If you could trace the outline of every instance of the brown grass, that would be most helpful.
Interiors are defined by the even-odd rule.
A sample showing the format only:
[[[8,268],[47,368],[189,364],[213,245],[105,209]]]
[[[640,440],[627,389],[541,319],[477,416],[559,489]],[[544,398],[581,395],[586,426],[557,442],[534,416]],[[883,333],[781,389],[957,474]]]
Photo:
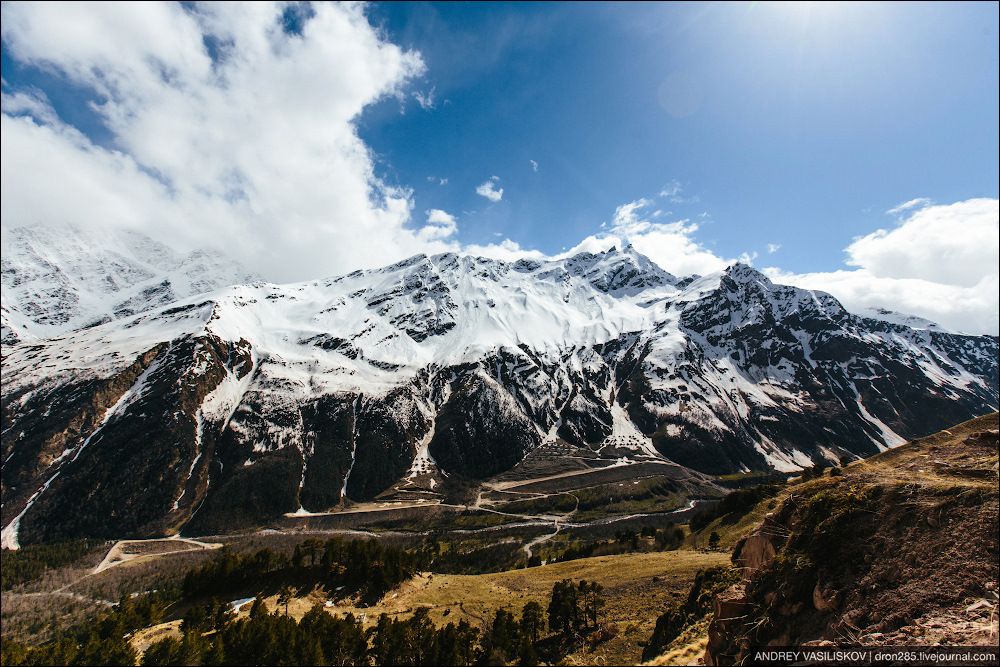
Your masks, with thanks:
[[[965,444],[975,441],[974,435],[986,431],[997,431],[1000,418],[996,413],[977,418],[927,437],[916,440],[896,448],[854,463],[847,467],[844,472],[863,482],[887,484],[898,483],[915,483],[926,486],[947,486],[994,487],[998,486],[997,463],[998,459],[996,447],[984,447]]]
[[[603,556],[505,572],[480,575],[447,575],[423,573],[406,582],[371,607],[358,606],[357,599],[337,599],[336,594],[319,589],[301,592],[289,605],[289,615],[299,619],[315,604],[336,599],[337,605],[326,609],[336,615],[366,615],[365,626],[373,625],[382,612],[398,618],[407,618],[418,608],[427,607],[432,621],[439,626],[464,620],[482,629],[501,607],[518,615],[526,603],[533,600],[547,608],[553,584],[564,579],[596,581],[604,587],[603,596],[607,602],[600,619],[616,624],[621,631],[618,636],[593,648],[581,649],[567,658],[571,664],[637,664],[641,655],[640,642],[647,641],[651,635],[657,616],[685,596],[699,569],[730,562],[728,554],[675,551]],[[276,595],[265,599],[269,610],[279,610]],[[249,605],[240,612],[248,613]]]

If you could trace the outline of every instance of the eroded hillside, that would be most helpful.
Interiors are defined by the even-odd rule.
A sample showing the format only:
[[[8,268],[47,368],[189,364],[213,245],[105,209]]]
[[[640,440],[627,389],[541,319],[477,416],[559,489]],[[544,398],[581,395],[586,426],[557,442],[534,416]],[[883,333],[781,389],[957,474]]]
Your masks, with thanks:
[[[997,639],[998,529],[998,415],[994,413],[888,451],[811,481],[790,487],[779,496],[780,503],[749,536],[738,542],[731,558],[742,571],[742,579],[715,597],[704,664],[739,664],[756,646],[805,644],[924,645],[935,644],[996,645]]]

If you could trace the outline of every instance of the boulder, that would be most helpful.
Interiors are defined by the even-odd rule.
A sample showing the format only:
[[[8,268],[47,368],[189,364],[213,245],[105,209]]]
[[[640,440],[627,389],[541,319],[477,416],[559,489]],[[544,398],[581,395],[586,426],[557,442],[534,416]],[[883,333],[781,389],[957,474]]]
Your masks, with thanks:
[[[714,597],[712,603],[713,617],[708,630],[708,641],[704,657],[704,665],[732,664],[732,656],[724,655],[723,650],[729,643],[729,639],[734,633],[735,627],[743,624],[751,606],[750,602],[746,596],[745,583],[741,582],[731,586]]]
[[[821,582],[817,582],[813,592],[813,604],[817,611],[824,612],[835,611],[839,608],[842,601],[842,597],[840,592],[831,588],[821,586]]]
[[[743,579],[748,578],[755,572],[767,566],[786,542],[789,530],[776,521],[773,513],[767,515],[762,523],[748,536],[738,542],[733,552],[732,561],[735,565],[743,569]]]

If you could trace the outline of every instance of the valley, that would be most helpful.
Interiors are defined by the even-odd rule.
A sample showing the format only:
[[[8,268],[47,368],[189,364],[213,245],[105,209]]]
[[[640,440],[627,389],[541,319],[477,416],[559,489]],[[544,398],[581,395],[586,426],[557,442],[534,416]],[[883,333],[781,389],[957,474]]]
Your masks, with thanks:
[[[357,521],[353,528],[316,529],[303,522],[235,534],[189,538],[118,542],[93,549],[85,559],[4,592],[3,637],[38,642],[52,637],[41,619],[70,603],[95,615],[118,600],[148,596],[186,581],[184,573],[218,560],[227,552],[248,558],[264,549],[283,556],[292,569],[227,589],[216,599],[238,605],[231,623],[250,618],[250,603],[257,596],[274,617],[303,621],[314,608],[359,624],[360,630],[375,633],[383,620],[405,622],[418,616],[437,628],[464,623],[482,633],[492,632],[498,610],[518,614],[531,601],[546,609],[553,586],[562,581],[597,581],[602,587],[601,627],[614,628],[597,640],[568,640],[547,632],[538,647],[543,663],[556,657],[578,664],[685,664],[707,650],[719,656],[718,624],[724,634],[734,630],[708,608],[688,616],[664,638],[656,617],[691,600],[706,571],[740,572],[740,567],[762,568],[757,535],[785,535],[765,529],[793,508],[813,507],[824,498],[871,498],[879,488],[881,511],[895,518],[876,522],[883,545],[898,555],[877,565],[892,584],[875,584],[875,605],[915,604],[913,615],[859,615],[853,596],[838,613],[807,611],[789,616],[766,611],[781,604],[771,601],[758,609],[805,634],[787,640],[805,642],[817,633],[850,631],[848,635],[822,635],[838,641],[980,644],[996,636],[997,573],[996,514],[997,492],[997,417],[994,413],[862,461],[809,473],[786,484],[752,487],[703,502],[706,514],[684,502],[682,518],[673,510],[614,515],[605,502],[605,515],[584,523],[576,519],[582,497],[595,493],[624,495],[627,487],[644,486],[639,480],[590,486],[578,477],[569,488],[514,501],[505,495],[498,507],[518,505],[508,524],[468,528],[467,520],[482,517],[483,497],[521,487],[480,487],[469,505],[411,504],[408,508],[360,507],[340,513]],[[355,539],[376,540],[386,549],[402,549],[425,560],[413,572],[375,596],[349,579],[338,585],[318,582],[322,551]],[[208,597],[178,594],[153,623],[130,634],[129,644],[140,658],[154,644],[168,639],[188,641],[182,623]],[[835,512],[816,532],[810,528],[800,537],[793,518],[786,549],[847,549],[864,530]],[[675,481],[673,476],[658,476],[645,483],[655,490]],[[845,583],[820,571],[820,581],[846,591]],[[919,588],[920,577],[935,569],[933,589]],[[288,522],[322,521],[335,514],[314,517],[290,516]],[[794,569],[779,576],[790,582],[807,574]],[[679,529],[680,541],[669,545],[660,538]],[[930,562],[910,573],[906,569],[925,557]],[[713,595],[730,600],[733,594],[716,587]],[[915,531],[928,533],[918,541],[902,537]],[[573,506],[556,502],[565,494],[575,498]],[[852,554],[849,561],[870,563],[870,558]],[[550,478],[522,480],[525,485],[549,482]],[[706,549],[711,532],[720,546]],[[547,511],[529,513],[532,504]]]

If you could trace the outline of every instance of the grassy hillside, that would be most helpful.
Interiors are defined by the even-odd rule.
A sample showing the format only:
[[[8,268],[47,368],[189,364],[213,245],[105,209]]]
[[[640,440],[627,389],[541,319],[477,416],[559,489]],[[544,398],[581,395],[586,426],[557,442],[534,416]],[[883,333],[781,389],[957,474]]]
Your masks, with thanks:
[[[998,541],[998,417],[995,412],[841,468],[830,469],[817,478],[790,484],[744,513],[716,518],[691,539],[704,540],[711,530],[719,533],[723,547],[733,543],[733,561],[742,568],[742,581],[719,595],[711,625],[713,641],[701,639],[714,661],[740,661],[753,646],[828,641],[846,644],[995,644],[997,635]],[[695,626],[706,633],[705,620],[692,617],[683,629],[689,636],[664,636],[648,653],[661,656],[656,663],[669,664],[670,651],[700,638],[690,636]]]

